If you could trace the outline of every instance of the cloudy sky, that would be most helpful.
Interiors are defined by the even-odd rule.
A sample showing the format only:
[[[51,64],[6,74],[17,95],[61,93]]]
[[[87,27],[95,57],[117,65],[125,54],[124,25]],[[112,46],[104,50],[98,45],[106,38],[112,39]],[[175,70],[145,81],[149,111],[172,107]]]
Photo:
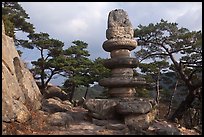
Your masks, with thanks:
[[[36,32],[45,32],[49,34],[51,38],[55,38],[64,42],[66,47],[71,46],[71,42],[75,40],[81,40],[88,43],[88,49],[91,55],[91,59],[94,59],[98,57],[105,58],[109,58],[109,53],[104,51],[102,48],[102,44],[106,39],[105,34],[107,27],[107,22],[109,11],[117,9],[122,9],[126,11],[133,26],[135,28],[140,24],[144,25],[148,25],[150,23],[157,23],[162,19],[166,20],[170,22],[176,22],[180,27],[184,27],[190,30],[202,30],[202,2],[19,2],[29,15],[31,19],[27,20],[33,24],[34,24]],[[29,62],[40,57],[37,51],[29,50],[23,50],[24,53],[22,59],[25,61]],[[22,33],[17,33],[17,37],[22,37]]]

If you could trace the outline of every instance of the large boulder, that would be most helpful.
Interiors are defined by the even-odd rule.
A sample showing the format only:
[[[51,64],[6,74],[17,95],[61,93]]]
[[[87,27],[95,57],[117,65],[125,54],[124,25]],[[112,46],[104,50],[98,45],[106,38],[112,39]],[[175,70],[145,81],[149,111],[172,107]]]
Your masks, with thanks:
[[[176,125],[175,123],[171,123],[164,120],[160,121],[154,120],[150,126],[149,127],[147,131],[151,131],[155,134],[153,135],[182,135],[182,134],[179,129]]]
[[[153,120],[154,120],[156,115],[157,115],[157,111],[158,110],[154,109],[153,110],[145,114],[139,115],[132,114],[130,115],[125,116],[124,122],[125,120],[125,125],[126,125],[132,130],[137,131],[135,132],[140,132],[144,130],[148,129],[148,128]]]
[[[110,119],[115,118],[115,107],[117,104],[117,100],[111,99],[89,99],[85,101],[84,106],[89,112],[92,117],[98,119]]]
[[[116,107],[116,111],[121,114],[125,115],[134,114],[144,114],[150,112],[152,109],[152,105],[148,100],[136,99],[135,100],[125,101],[127,100],[123,101],[118,102],[118,103]]]
[[[30,71],[26,68],[24,64],[21,60],[15,47],[14,44],[13,38],[8,37],[5,33],[3,21],[2,24],[2,122],[6,122],[17,121],[21,123],[26,122],[30,117],[30,111],[32,110],[36,110],[40,109],[41,105],[41,94],[39,89]]]
[[[61,112],[65,112],[72,109],[72,105],[68,100],[64,101],[60,100],[60,99],[56,97],[54,98],[44,99],[42,102],[42,110],[49,113]]]
[[[48,84],[48,85],[45,95],[46,98],[50,98],[57,97],[61,99],[62,100],[68,100],[68,94],[65,92],[60,88],[51,84]]]

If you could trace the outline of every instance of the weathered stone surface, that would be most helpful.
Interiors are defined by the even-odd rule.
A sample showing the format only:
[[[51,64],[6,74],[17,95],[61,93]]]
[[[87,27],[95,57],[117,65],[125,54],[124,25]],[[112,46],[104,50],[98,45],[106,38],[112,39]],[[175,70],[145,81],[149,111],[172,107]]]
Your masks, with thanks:
[[[2,63],[4,63],[7,68],[12,75],[15,75],[15,71],[13,63],[13,59],[16,57],[20,57],[19,56],[14,46],[14,42],[13,39],[7,36],[3,33],[2,34]]]
[[[111,69],[111,77],[133,77],[133,69],[131,68],[113,68],[115,69]]]
[[[8,91],[11,93],[12,98],[17,99],[18,99],[23,102],[25,102],[25,98],[23,92],[21,90],[20,86],[18,85],[18,81],[16,77],[15,70],[13,62],[13,60],[15,57],[19,57],[17,52],[16,51],[14,47],[14,43],[12,39],[4,34],[2,34],[2,83],[2,88],[6,89],[5,94],[9,94]]]
[[[131,97],[132,96],[136,93],[135,88],[125,87],[122,87],[118,88],[109,88],[108,93],[110,96],[111,97]]]
[[[117,104],[116,109],[117,112],[124,115],[135,114],[144,114],[150,112],[152,109],[152,105],[149,101],[139,100],[134,100],[132,101],[122,101]]]
[[[82,110],[81,112],[81,110],[72,112],[73,111],[69,111],[65,113],[69,113],[72,117],[75,123],[76,122],[80,122],[85,120],[89,121],[89,119],[87,119],[88,112],[86,112],[88,111],[84,109],[85,111]],[[90,120],[91,122],[91,119]]]
[[[41,94],[37,85],[32,75],[28,69],[26,69],[24,63],[19,59],[21,58],[15,57],[13,60],[15,71],[16,77],[18,81],[20,87],[26,98],[27,99],[32,103],[32,109],[36,110],[41,108]]]
[[[118,39],[120,38],[115,38],[107,40],[106,40],[103,44],[102,46],[105,51],[110,52],[114,50],[125,49],[127,49],[131,51],[132,50],[136,48],[137,44],[137,43],[134,39],[122,38]]]
[[[50,98],[57,97],[61,99],[62,100],[67,100],[68,99],[67,95],[68,97],[67,93],[66,93],[58,87],[51,84],[49,84],[46,91],[44,95],[46,99],[47,98]]]
[[[120,38],[127,38],[132,39],[134,34],[134,32],[133,28],[129,27],[112,27],[106,30],[106,37],[107,39]]]
[[[42,110],[50,113],[59,112],[65,112],[69,110],[71,110],[72,106],[71,107],[69,102],[68,104],[67,101],[64,102],[59,99],[49,98],[50,99],[46,99],[42,101]]]
[[[71,117],[72,116],[64,112],[57,112],[55,113],[54,113],[48,116],[47,121],[47,123],[53,126],[63,126],[67,127],[68,126],[72,123],[73,123],[73,118]]]
[[[130,51],[127,49],[118,49],[120,50],[115,50],[111,51],[110,56],[112,57],[110,58],[124,57],[130,57]]]
[[[132,25],[130,21],[129,22],[128,14],[122,9],[116,9],[114,10],[109,13],[108,20],[108,28],[117,27],[132,27]]]
[[[31,116],[30,112],[25,105],[18,101],[14,100],[14,109],[13,110],[16,114],[16,121],[21,122],[19,123],[23,123],[27,121],[31,118]]]
[[[116,87],[136,87],[138,85],[144,85],[147,83],[142,79],[136,78],[120,77],[113,77],[111,78],[105,78],[99,81],[99,85],[111,88]]]
[[[69,105],[67,106],[73,107],[73,105],[69,100],[66,100],[62,101],[62,104]]]
[[[117,68],[136,68],[138,65],[138,60],[136,58],[124,57],[117,57],[119,58],[114,58],[108,59],[104,61],[104,65],[105,67],[110,69]]]
[[[153,121],[151,125],[149,126],[148,130],[153,132],[157,135],[182,135],[178,128],[174,125],[176,124],[169,123],[165,121],[155,121],[157,120]]]
[[[2,121],[8,122],[10,121],[14,121],[14,120],[16,117],[16,115],[14,111],[14,100],[20,99],[20,97],[24,99],[22,99],[25,103],[25,100],[24,95],[20,96],[22,92],[20,92],[20,90],[19,86],[14,87],[16,86],[13,85],[18,85],[18,83],[14,76],[9,73],[9,71],[3,62],[2,63]],[[20,93],[18,94],[13,94],[15,93]]]
[[[116,104],[116,100],[102,99],[89,99],[85,101],[85,105],[84,103],[86,109],[88,109],[92,116],[97,119],[107,119],[114,118],[115,114],[115,110],[114,106],[115,107],[117,103]]]
[[[41,104],[40,102],[41,98],[41,94],[33,78],[31,73],[29,71],[24,65],[20,59],[20,58],[14,45],[14,43],[13,39],[5,35],[5,32],[4,27],[2,22],[2,121],[5,122],[17,121],[21,123],[26,122],[30,117],[30,110],[35,110],[40,108]]]
[[[126,12],[122,9],[117,9],[110,12],[108,18],[108,28],[106,31],[106,38],[109,39],[105,41],[102,46],[105,51],[110,52],[111,59],[107,59],[103,64],[106,68],[111,69],[111,77],[109,78],[105,78],[99,81],[99,85],[103,86],[108,88],[108,91],[109,97],[114,98],[123,98],[130,97],[134,96],[135,91],[134,87],[138,85],[143,85],[147,83],[143,80],[137,79],[138,78],[133,78],[133,69],[131,68],[136,68],[138,65],[138,60],[130,57],[130,51],[136,48],[137,44],[137,41],[133,38],[134,34],[134,31],[131,23]]]
[[[152,121],[154,120],[157,113],[157,110],[152,110],[152,111],[146,114],[138,115],[133,114],[125,116],[125,123],[131,130],[135,129],[133,130],[139,130],[137,131],[147,129]]]

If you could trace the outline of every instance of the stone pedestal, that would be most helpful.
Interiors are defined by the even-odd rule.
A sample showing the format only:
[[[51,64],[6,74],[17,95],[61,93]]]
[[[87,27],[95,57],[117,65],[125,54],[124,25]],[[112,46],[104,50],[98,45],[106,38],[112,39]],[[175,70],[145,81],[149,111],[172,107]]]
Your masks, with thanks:
[[[124,124],[132,129],[139,130],[147,129],[149,125],[154,119],[157,113],[157,112],[154,108],[155,104],[154,100],[141,98],[115,98],[111,99],[90,99],[85,101],[84,106],[89,112],[89,116],[91,116],[93,120],[94,121],[98,120],[97,124],[98,123],[108,123],[108,121],[113,120],[117,120]],[[107,119],[107,122],[103,121]]]

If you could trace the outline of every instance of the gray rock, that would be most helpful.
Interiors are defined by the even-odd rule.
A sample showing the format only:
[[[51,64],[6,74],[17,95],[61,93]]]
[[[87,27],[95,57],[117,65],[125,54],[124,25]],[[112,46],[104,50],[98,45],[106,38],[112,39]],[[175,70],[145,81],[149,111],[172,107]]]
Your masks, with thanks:
[[[94,117],[98,119],[107,119],[114,118],[115,114],[115,108],[117,100],[109,99],[88,99],[90,100],[86,100],[84,104],[84,107],[89,110],[89,111],[92,115]]]
[[[21,104],[21,102],[15,100],[13,101],[17,103],[15,104],[14,102],[15,106],[14,104],[15,108],[14,111],[15,111],[17,118],[16,116],[16,121],[20,122],[21,123],[27,122],[31,117],[30,111],[29,111],[25,105]]]
[[[194,129],[198,132],[202,134],[202,125],[198,125],[192,128]]]
[[[150,129],[153,129],[155,134],[158,135],[181,135],[180,131],[179,130],[176,126],[171,123],[165,122],[167,121],[154,121],[150,127],[152,128]]]
[[[62,112],[58,112],[51,114],[49,117],[48,115],[47,122],[47,123],[51,125],[52,126],[63,126],[68,127],[72,122],[73,124],[73,118],[68,113]]]
[[[2,24],[2,78],[2,121],[5,122],[17,121],[22,123],[27,121],[30,117],[30,110],[36,110],[40,109],[41,105],[41,95],[40,91],[37,86],[33,77],[29,70],[25,67],[24,63],[21,61],[17,51],[14,45],[14,43],[13,38],[11,38],[6,35]]]
[[[72,107],[73,106],[69,105],[68,101],[63,102],[62,100],[61,102],[59,98],[58,100],[53,98],[48,98],[50,99],[44,99],[42,102],[42,110],[50,113],[59,112],[65,112],[71,109]]]
[[[38,87],[32,75],[28,69],[26,69],[24,63],[19,59],[21,58],[15,57],[13,60],[15,71],[16,77],[18,81],[19,85],[27,100],[27,102],[31,103],[32,105],[28,107],[32,107],[29,109],[32,109],[37,110],[41,108],[41,102],[40,104],[41,98],[41,92],[40,92]]]
[[[64,101],[68,99],[68,97],[67,93],[66,93],[58,87],[51,84],[49,84],[44,95],[46,99],[47,98],[50,98],[57,97]]]
[[[98,126],[104,126],[108,124],[108,121],[106,120],[100,120],[93,118],[92,119],[93,124],[97,125]]]
[[[159,129],[156,130],[156,134],[159,135],[181,135],[181,134],[178,129],[174,128],[170,128],[166,127],[165,128]]]
[[[116,109],[117,112],[124,115],[131,114],[144,114],[150,112],[152,110],[152,106],[150,102],[143,100],[133,100],[131,101],[122,101],[117,104]]]
[[[152,110],[152,111],[146,114],[138,115],[133,115],[135,114],[125,116],[125,123],[130,129],[134,130],[141,131],[148,128],[151,122],[154,120],[157,113],[157,111],[156,110]]]

